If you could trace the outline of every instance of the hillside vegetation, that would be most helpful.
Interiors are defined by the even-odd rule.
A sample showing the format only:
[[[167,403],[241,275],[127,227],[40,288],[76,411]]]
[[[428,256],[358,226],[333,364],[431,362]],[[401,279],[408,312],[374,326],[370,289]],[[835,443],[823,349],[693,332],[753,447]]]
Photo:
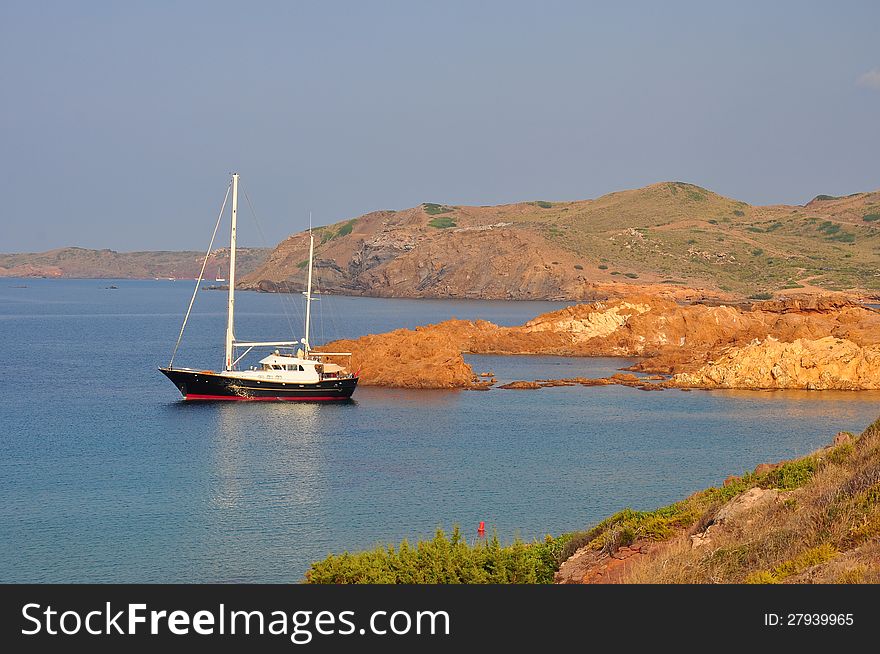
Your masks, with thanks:
[[[685,182],[665,182],[638,189],[612,193],[593,200],[565,202],[538,201],[483,207],[428,203],[401,211],[380,211],[318,229],[317,280],[323,289],[343,293],[403,297],[468,297],[528,299],[587,299],[606,295],[615,286],[655,284],[670,289],[685,286],[765,300],[776,293],[854,290],[880,291],[880,190],[840,198],[822,195],[802,206],[752,206]],[[307,235],[298,233],[279,244],[262,266],[243,281],[247,287],[265,290],[292,290],[302,287],[303,273],[297,266],[307,255]]]

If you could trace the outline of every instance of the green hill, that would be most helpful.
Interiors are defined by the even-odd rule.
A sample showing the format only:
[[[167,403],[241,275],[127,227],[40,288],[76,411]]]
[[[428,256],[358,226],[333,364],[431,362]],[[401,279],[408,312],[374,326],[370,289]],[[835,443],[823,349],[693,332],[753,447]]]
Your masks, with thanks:
[[[880,190],[839,198],[821,195],[804,205],[752,206],[685,182],[665,182],[638,189],[612,193],[593,200],[562,202],[539,201],[480,207],[427,203],[407,210],[375,212],[320,229],[317,249],[318,281],[326,290],[355,294],[413,297],[558,298],[583,299],[591,287],[615,284],[659,284],[700,287],[750,296],[797,290],[880,290]],[[299,233],[279,244],[264,264],[244,280],[252,288],[287,290],[301,285],[302,269],[296,266],[307,257],[307,238]]]

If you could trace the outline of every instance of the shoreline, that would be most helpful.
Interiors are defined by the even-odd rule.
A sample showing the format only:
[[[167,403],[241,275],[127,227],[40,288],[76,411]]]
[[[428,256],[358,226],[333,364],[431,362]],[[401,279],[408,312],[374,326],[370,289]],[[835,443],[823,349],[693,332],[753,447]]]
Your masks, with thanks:
[[[728,476],[722,485],[709,487],[667,506],[648,511],[625,508],[582,531],[569,532],[526,543],[501,544],[496,536],[469,544],[456,525],[449,537],[439,528],[433,539],[344,554],[333,554],[312,563],[305,576],[305,583],[494,583],[517,584],[686,584],[880,583],[880,418],[858,435],[838,431],[830,444],[798,458],[757,465],[753,471]]]

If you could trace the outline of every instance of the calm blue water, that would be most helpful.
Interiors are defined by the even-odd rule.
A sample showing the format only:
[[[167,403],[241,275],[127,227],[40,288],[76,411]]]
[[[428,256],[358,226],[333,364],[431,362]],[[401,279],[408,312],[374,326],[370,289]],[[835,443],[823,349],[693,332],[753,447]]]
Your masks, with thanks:
[[[0,414],[0,582],[280,582],[301,580],[309,562],[332,552],[413,538],[459,522],[469,534],[482,519],[507,541],[517,535],[526,539],[582,528],[625,506],[647,509],[666,504],[760,463],[804,454],[828,442],[838,430],[860,431],[880,413],[878,393],[646,392],[623,387],[554,388],[531,391],[408,391],[359,388],[351,405],[247,403],[185,404],[155,366],[167,362],[192,288],[190,283],[89,280],[5,280],[0,280],[0,341],[4,346]],[[316,304],[315,333],[328,339],[461,317],[516,324],[562,303],[449,302],[326,297]],[[629,362],[624,360],[539,357],[468,357],[477,371],[493,370],[500,380],[606,375]],[[221,363],[226,294],[210,290],[200,294],[177,360],[178,365],[216,367]],[[282,304],[299,302],[296,297],[243,293],[237,295],[238,338],[274,339],[292,336]],[[289,320],[299,326],[298,306]]]

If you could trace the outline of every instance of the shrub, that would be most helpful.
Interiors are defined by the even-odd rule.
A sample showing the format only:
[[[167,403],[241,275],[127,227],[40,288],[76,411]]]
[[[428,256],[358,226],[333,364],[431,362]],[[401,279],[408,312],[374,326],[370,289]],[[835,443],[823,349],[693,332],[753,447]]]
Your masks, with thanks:
[[[628,278],[635,279],[639,277],[639,275],[635,273],[631,272],[627,272],[624,276]]]
[[[880,220],[880,213],[870,213],[863,216],[863,220],[867,222],[872,222]]]
[[[801,487],[809,481],[818,469],[818,462],[816,458],[812,457],[806,457],[801,459],[785,463],[781,466],[767,473],[760,485],[765,488],[777,488],[781,490],[790,490]]]
[[[737,209],[733,211],[734,216],[742,217],[746,214],[741,210]]]
[[[818,546],[808,549],[791,559],[776,566],[771,570],[760,571],[750,574],[744,582],[751,584],[779,583],[786,578],[799,573],[809,568],[829,561],[836,557],[837,551],[832,545],[825,543]]]
[[[764,253],[763,249],[759,248],[754,248],[756,249],[751,250],[751,254],[756,257],[758,257],[764,254]]]
[[[604,264],[599,264],[598,267],[598,269],[602,270],[606,270],[608,269],[608,265]]]
[[[582,265],[578,264],[575,264],[574,267],[574,269],[578,270],[582,270],[584,269]]]
[[[550,208],[553,206],[551,202],[543,201],[538,201],[534,202],[535,206],[546,209]]]
[[[775,584],[779,583],[776,577],[769,571],[764,570],[752,573],[746,577],[745,582],[747,584]]]
[[[452,209],[444,205],[433,203],[423,203],[424,210],[426,214],[433,215],[437,215],[452,212]]]
[[[822,194],[816,196],[813,200],[814,201],[824,201],[840,199],[839,196],[834,196]]]
[[[453,218],[445,216],[441,217],[434,218],[428,222],[428,225],[435,228],[444,229],[449,228],[456,227],[457,224]]]
[[[353,554],[330,555],[322,561],[313,563],[306,574],[306,581],[313,584],[340,583],[396,583],[419,584],[446,583],[498,583],[521,584],[551,583],[559,563],[558,558],[571,536],[555,538],[548,536],[541,542],[526,544],[518,541],[503,547],[496,535],[471,545],[461,536],[460,530],[456,525],[450,538],[439,528],[433,539],[417,542],[413,547],[404,539],[397,548],[390,546]]]
[[[305,268],[308,264],[308,260],[307,259],[301,261],[296,264],[297,268],[301,269]]]
[[[356,219],[354,219],[347,222],[339,228],[336,235],[340,237],[345,236],[351,233],[353,229]]]
[[[620,275],[623,274],[618,271],[613,271],[609,274],[614,275]]]
[[[748,299],[759,300],[769,300],[773,297],[772,293],[766,292],[759,292],[748,296]]]

